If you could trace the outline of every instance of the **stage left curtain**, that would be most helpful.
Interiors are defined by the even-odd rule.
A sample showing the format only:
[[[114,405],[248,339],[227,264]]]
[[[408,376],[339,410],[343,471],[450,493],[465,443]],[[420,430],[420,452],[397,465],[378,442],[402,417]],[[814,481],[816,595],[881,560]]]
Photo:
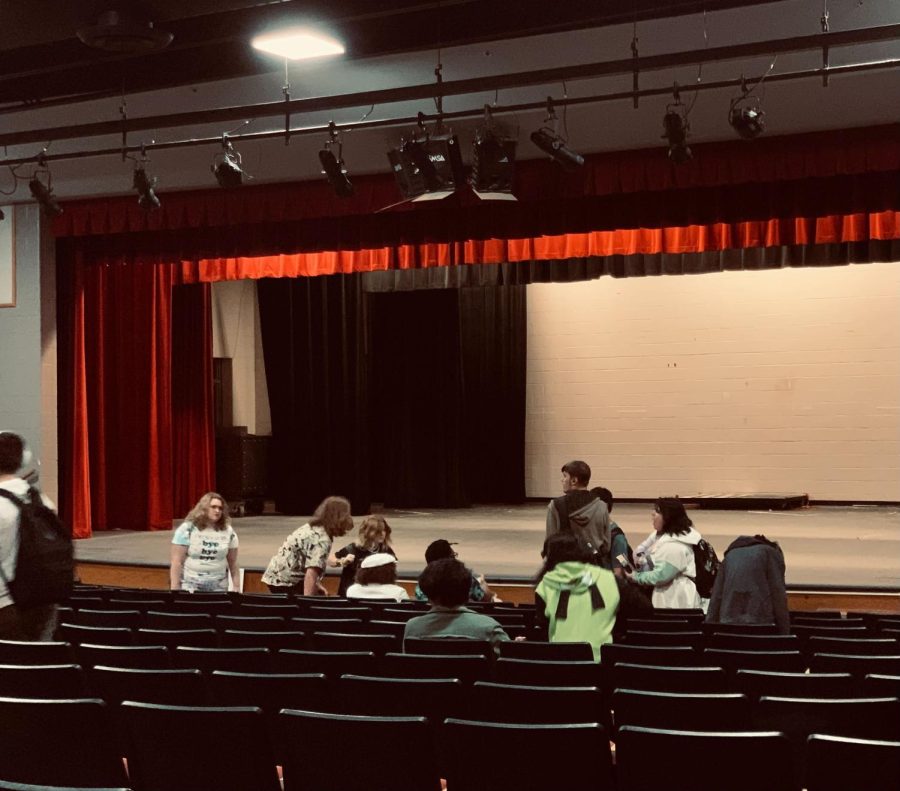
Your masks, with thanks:
[[[174,514],[187,512],[187,504],[212,487],[211,390],[209,335],[194,329],[210,323],[208,286],[192,287],[173,298],[174,268],[165,262],[88,255],[80,247],[61,244],[58,248],[57,278],[59,291],[60,385],[61,508],[76,537],[88,537],[95,531],[112,529],[171,530]]]

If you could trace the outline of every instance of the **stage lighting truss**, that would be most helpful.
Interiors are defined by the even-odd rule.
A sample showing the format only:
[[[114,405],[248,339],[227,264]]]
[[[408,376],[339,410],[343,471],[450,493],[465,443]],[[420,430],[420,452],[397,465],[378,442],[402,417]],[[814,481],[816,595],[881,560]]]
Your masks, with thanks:
[[[516,136],[493,121],[489,106],[485,105],[485,124],[476,130],[473,145],[471,184],[477,196],[483,199],[516,200],[512,194],[517,143]]]
[[[409,139],[402,140],[400,147],[388,151],[388,158],[398,184],[405,198],[416,201],[432,200],[445,198],[467,182],[457,137],[438,120],[432,131],[427,130],[424,123],[424,115],[420,112],[418,126]]]
[[[542,127],[531,133],[530,138],[535,145],[546,153],[566,170],[572,171],[584,165],[584,158],[568,146],[568,142],[559,132],[558,127],[559,123],[551,97],[547,98],[547,113]]]
[[[138,205],[145,210],[152,210],[160,208],[160,201],[155,192],[155,188],[158,182],[158,178],[148,174],[147,167],[149,160],[142,147],[141,157],[135,160],[133,175],[132,186],[138,194]]]
[[[219,185],[224,188],[234,188],[241,185],[245,174],[242,168],[241,154],[234,149],[227,133],[222,135],[222,150],[215,155],[211,169],[214,174]]]
[[[687,143],[687,139],[690,133],[690,125],[688,117],[690,109],[681,102],[677,83],[674,92],[674,101],[667,106],[663,121],[664,132],[662,137],[668,141],[668,157],[674,164],[682,164],[691,160],[693,155],[691,150]]]
[[[321,170],[339,198],[350,198],[354,192],[353,185],[349,178],[342,155],[342,144],[335,124],[332,120],[329,124],[329,138],[325,143],[324,148],[318,152],[318,157],[323,170]]]
[[[32,195],[41,207],[47,219],[54,219],[62,214],[63,210],[59,205],[53,193],[52,186],[52,175],[46,160],[45,152],[41,152],[37,160],[37,166],[29,182],[29,189]]]
[[[765,113],[761,108],[761,102],[759,98],[751,93],[744,87],[742,94],[731,100],[728,117],[729,123],[739,136],[745,139],[754,139],[765,131]]]

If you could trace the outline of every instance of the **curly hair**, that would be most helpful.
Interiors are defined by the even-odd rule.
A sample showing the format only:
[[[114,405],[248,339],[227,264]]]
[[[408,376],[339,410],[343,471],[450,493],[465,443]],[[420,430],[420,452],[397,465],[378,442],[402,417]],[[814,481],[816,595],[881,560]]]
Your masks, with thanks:
[[[391,529],[385,518],[381,515],[369,515],[364,518],[359,528],[357,545],[365,549],[372,550],[391,546]],[[381,533],[384,537],[379,541],[377,537]]]
[[[217,530],[223,530],[231,524],[230,519],[230,514],[227,502],[221,495],[215,492],[206,492],[199,500],[186,517],[185,520],[195,525],[199,530],[213,525]],[[207,509],[216,498],[222,503],[222,514],[218,522],[211,523],[207,516]]]
[[[330,537],[342,536],[353,529],[353,522],[350,503],[346,498],[338,496],[328,496],[318,506],[309,522],[313,526],[322,526]]]

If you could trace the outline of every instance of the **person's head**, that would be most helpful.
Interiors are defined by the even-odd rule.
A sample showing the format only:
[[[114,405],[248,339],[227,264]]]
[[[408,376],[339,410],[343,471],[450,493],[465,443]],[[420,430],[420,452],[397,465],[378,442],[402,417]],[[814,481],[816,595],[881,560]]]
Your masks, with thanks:
[[[583,489],[587,487],[589,483],[591,475],[591,470],[589,466],[586,462],[578,460],[574,460],[563,465],[561,469],[561,480],[562,488],[564,493],[575,489]]]
[[[358,533],[358,545],[367,549],[373,549],[382,545],[391,546],[391,529],[386,520],[382,515],[369,515],[364,518],[360,526]]]
[[[202,496],[185,519],[201,529],[208,527],[214,527],[220,531],[230,524],[230,516],[225,499],[219,494],[215,492],[208,492]]]
[[[614,502],[614,498],[612,493],[609,489],[600,486],[594,487],[589,491],[606,504],[608,513],[612,513]]]
[[[560,563],[565,562],[574,562],[589,563],[593,557],[592,550],[575,536],[569,533],[560,533],[549,537],[545,543],[543,552],[544,558],[544,564],[539,575],[540,579]]]
[[[322,526],[331,538],[344,535],[353,528],[350,503],[346,498],[338,496],[328,496],[318,506],[309,522],[313,526]]]
[[[453,558],[444,558],[429,563],[419,577],[419,587],[432,603],[440,606],[451,607],[459,606],[468,601],[472,579],[472,573],[463,563]]]
[[[676,498],[664,497],[657,499],[652,514],[652,524],[658,534],[664,534],[678,535],[688,533],[693,524],[686,512],[683,503]]]
[[[15,475],[22,466],[25,449],[25,444],[23,438],[19,435],[12,432],[5,431],[0,433],[0,474],[5,475]]]
[[[395,557],[388,553],[376,553],[363,560],[356,574],[356,582],[361,585],[392,584],[396,582],[397,570],[397,562]]]
[[[425,552],[425,560],[427,565],[435,561],[445,559],[453,559],[457,558],[457,552],[452,548],[457,542],[449,542],[444,539],[439,539],[432,542],[427,548]]]

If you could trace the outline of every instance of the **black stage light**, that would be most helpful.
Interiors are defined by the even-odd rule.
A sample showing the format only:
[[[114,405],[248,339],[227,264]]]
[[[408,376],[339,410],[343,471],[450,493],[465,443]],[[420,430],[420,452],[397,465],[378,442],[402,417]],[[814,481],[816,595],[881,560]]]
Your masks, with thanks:
[[[63,213],[63,209],[58,204],[50,186],[44,184],[35,174],[29,182],[29,188],[33,197],[35,198],[42,208],[46,217],[52,219],[59,216]]]
[[[690,124],[681,104],[669,105],[663,120],[664,128],[664,138],[669,142],[668,153],[669,159],[677,164],[682,164],[692,160],[692,152],[686,141],[689,134]]]
[[[459,148],[458,138],[454,135],[443,135],[439,137],[429,137],[422,139],[413,139],[403,142],[399,148],[388,151],[388,157],[399,186],[405,198],[415,200],[425,200],[442,198],[448,196],[458,187],[466,183],[465,173]]]
[[[158,181],[157,177],[152,177],[147,174],[144,163],[140,163],[134,168],[133,181],[133,187],[138,193],[138,203],[140,207],[146,210],[151,210],[160,208],[160,201],[155,192],[155,188]]]
[[[499,135],[492,129],[478,129],[476,133],[473,146],[472,185],[477,193],[512,193],[517,142],[513,139]]]
[[[330,149],[326,147],[318,152],[318,157],[328,181],[331,185],[338,197],[344,198],[348,198],[352,196],[354,192],[353,185],[348,176],[342,158],[338,159]]]
[[[216,155],[211,168],[219,185],[224,188],[234,188],[242,185],[244,174],[241,164],[241,157],[224,135],[222,144],[223,150]]]
[[[530,138],[534,144],[562,166],[566,170],[574,170],[584,164],[584,159],[581,155],[569,148],[565,139],[547,127],[543,127],[531,133]]]
[[[729,122],[733,129],[744,139],[756,139],[765,129],[764,113],[761,109],[757,98],[752,96],[742,96],[732,100],[729,112]]]

